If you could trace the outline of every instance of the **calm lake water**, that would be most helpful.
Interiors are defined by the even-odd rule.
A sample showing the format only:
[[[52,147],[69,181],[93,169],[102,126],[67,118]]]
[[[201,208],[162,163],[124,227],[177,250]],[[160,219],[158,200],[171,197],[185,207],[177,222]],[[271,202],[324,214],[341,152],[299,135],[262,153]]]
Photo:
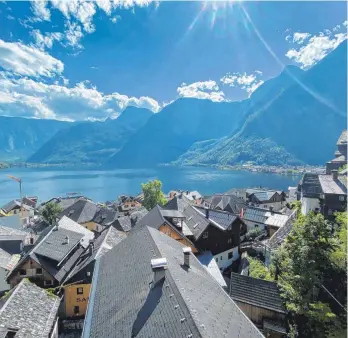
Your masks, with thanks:
[[[298,184],[300,176],[289,176],[260,173],[254,173],[246,171],[231,171],[206,168],[160,168],[151,170],[147,169],[111,170],[81,170],[42,168],[29,169],[13,168],[9,170],[0,170],[0,206],[12,199],[20,197],[18,183],[10,179],[5,175],[10,174],[21,178],[23,183],[23,194],[39,196],[39,201],[44,201],[55,196],[64,196],[70,192],[75,192],[88,197],[95,201],[115,200],[121,194],[131,195],[140,192],[140,184],[156,177],[163,182],[163,191],[167,192],[172,189],[193,190],[198,190],[201,194],[206,195],[218,192],[224,192],[232,188],[261,186],[276,189],[285,189]]]

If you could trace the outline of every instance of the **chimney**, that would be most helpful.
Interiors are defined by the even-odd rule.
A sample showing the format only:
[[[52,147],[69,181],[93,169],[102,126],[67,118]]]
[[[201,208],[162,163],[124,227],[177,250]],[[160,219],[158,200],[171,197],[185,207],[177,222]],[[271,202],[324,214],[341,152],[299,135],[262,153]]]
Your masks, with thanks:
[[[69,244],[69,238],[67,235],[65,238],[65,244]]]
[[[205,216],[208,220],[209,218],[209,208],[205,208]]]
[[[154,287],[165,278],[165,271],[167,268],[167,262],[166,258],[158,258],[156,259],[152,259],[151,262],[152,271],[154,272],[153,282],[152,287]]]
[[[332,175],[332,178],[335,180],[339,179],[338,178],[338,171],[337,170],[333,170],[331,171]]]
[[[190,266],[190,254],[192,251],[191,247],[185,247],[183,248],[184,258],[184,265],[189,268]]]

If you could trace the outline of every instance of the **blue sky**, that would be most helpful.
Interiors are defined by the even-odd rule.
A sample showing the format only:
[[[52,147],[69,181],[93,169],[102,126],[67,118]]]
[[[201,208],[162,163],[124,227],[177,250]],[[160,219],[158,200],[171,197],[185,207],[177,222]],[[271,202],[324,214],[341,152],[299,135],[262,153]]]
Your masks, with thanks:
[[[197,2],[152,2],[144,0],[109,1],[105,0],[91,2],[54,0],[50,2],[0,2],[0,115],[75,120],[114,118],[128,106],[146,107],[157,113],[167,104],[181,97],[192,97],[220,102],[246,99],[266,80],[279,74],[285,65],[294,64],[305,69],[311,67],[347,37],[347,2]]]

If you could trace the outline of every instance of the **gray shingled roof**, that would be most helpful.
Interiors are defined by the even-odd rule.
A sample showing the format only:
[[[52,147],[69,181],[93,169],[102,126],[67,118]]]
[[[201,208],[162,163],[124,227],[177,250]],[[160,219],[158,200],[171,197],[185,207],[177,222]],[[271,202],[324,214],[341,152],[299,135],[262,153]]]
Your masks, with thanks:
[[[79,263],[78,264],[69,275],[66,280],[68,280],[72,278],[79,272],[82,270],[92,262],[98,258],[102,256],[127,237],[127,235],[123,232],[119,231],[113,227],[109,227],[108,229],[104,230],[96,240],[95,239],[93,253]]]
[[[198,211],[198,210],[191,206],[188,206],[183,212],[186,217],[185,223],[192,233],[195,239],[197,240],[202,234],[209,225],[210,221]]]
[[[117,219],[115,222],[115,227],[119,229],[117,230],[123,230],[121,231],[127,232],[131,230],[132,228],[131,218],[128,216],[122,216],[118,218]]]
[[[182,212],[185,209],[190,205],[182,196],[176,196],[170,200],[164,207],[164,209],[171,210],[177,210]]]
[[[12,240],[24,240],[29,234],[28,232],[24,232],[24,231],[11,228],[3,226],[0,226],[0,241],[7,240],[5,241]]]
[[[60,215],[60,217],[66,216],[78,223],[80,224],[88,222],[92,220],[95,216],[98,210],[98,206],[94,203],[88,200],[82,199],[78,199],[75,203],[71,205],[63,211]]]
[[[209,220],[216,224],[220,229],[227,230],[227,229],[233,222],[239,218],[238,216],[225,211],[220,211],[216,210],[208,209],[209,215]],[[206,209],[204,208],[198,207],[194,207],[204,215],[205,215],[206,211]]]
[[[333,179],[333,175],[319,175],[319,180],[323,193],[328,194],[332,194],[347,195],[347,187],[338,179]]]
[[[83,234],[72,231],[59,227],[55,229],[35,247],[35,254],[51,259],[57,262],[60,262],[80,241],[84,236]]]
[[[276,283],[238,274],[239,273],[231,273],[230,290],[230,294],[233,300],[249,304],[281,313],[285,313],[285,309],[282,301],[280,296],[280,292],[276,284]]]
[[[11,201],[4,205],[0,208],[1,209],[6,213],[10,212],[12,210],[17,207],[20,207],[21,204],[20,201],[16,200],[11,200]]]
[[[13,256],[4,250],[0,248],[0,267],[5,268],[3,269],[8,269],[8,266]]]
[[[55,295],[49,295],[47,291],[39,287],[25,279],[23,279],[19,285],[7,295],[6,300],[0,310],[0,327],[17,329],[16,338],[41,337],[48,337],[57,317],[58,308],[61,300]]]
[[[232,194],[228,195],[222,194],[216,194],[211,197],[211,202],[213,210],[214,209],[220,209],[226,211],[228,211],[234,213],[240,213],[241,209],[246,207],[247,206],[246,202],[242,199]]]
[[[337,142],[337,145],[346,144],[347,144],[347,139],[348,135],[347,130],[344,130],[341,134]]]
[[[152,209],[139,221],[137,223],[135,227],[138,228],[143,226],[147,226],[152,227],[158,229],[161,225],[165,223],[166,221],[162,215],[160,206],[157,205]]]
[[[204,337],[262,337],[261,333],[243,313],[228,295],[199,262],[195,256],[190,254],[191,267],[188,269],[183,266],[183,258],[182,245],[168,236],[150,227],[141,227],[100,259],[96,263],[87,313],[84,328],[83,337],[137,337],[158,338],[169,337],[173,338]],[[153,274],[150,264],[152,258],[166,257],[168,264],[168,268],[165,273],[165,280],[152,287]]]

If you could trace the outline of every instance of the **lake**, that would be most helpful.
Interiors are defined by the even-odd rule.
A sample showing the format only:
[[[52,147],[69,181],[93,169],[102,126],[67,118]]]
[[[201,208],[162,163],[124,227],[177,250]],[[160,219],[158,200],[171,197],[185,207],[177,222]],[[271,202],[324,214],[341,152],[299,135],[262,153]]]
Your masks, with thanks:
[[[0,171],[0,206],[15,198],[19,198],[19,187],[16,181],[10,179],[5,175],[9,174],[22,178],[23,195],[37,195],[40,202],[55,196],[66,196],[66,193],[75,192],[97,201],[115,200],[120,194],[131,195],[137,194],[141,190],[140,183],[156,178],[162,181],[164,193],[172,189],[197,190],[203,195],[226,191],[233,188],[263,186],[270,188],[287,190],[289,186],[296,186],[300,180],[300,176],[289,176],[264,173],[256,173],[245,171],[220,170],[209,168],[194,168],[190,167],[180,168],[167,168],[147,169],[109,170],[93,170],[45,168],[13,168]]]

